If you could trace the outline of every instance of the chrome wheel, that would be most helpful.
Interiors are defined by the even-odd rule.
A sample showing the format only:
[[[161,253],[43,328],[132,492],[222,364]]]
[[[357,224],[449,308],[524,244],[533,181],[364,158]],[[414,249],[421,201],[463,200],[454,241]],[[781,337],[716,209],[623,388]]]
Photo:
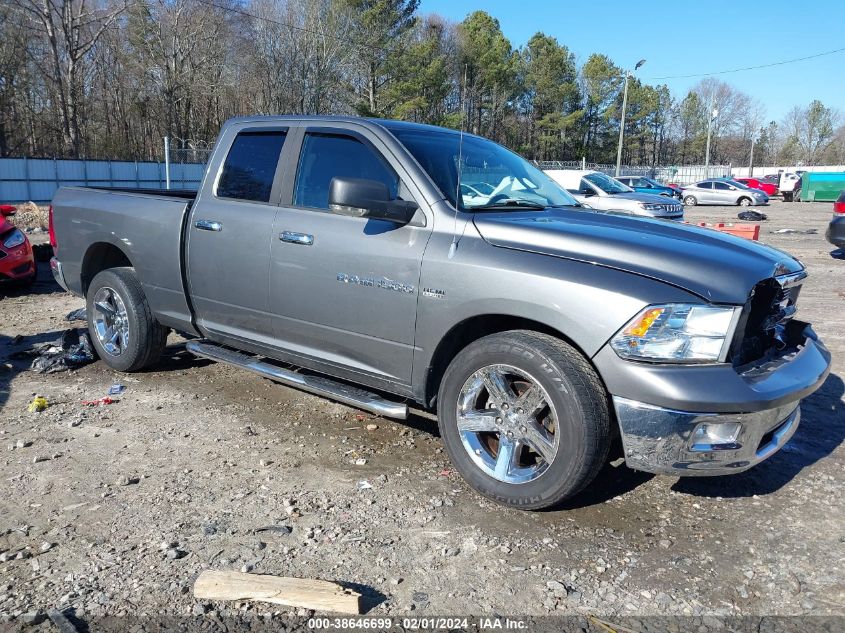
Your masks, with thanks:
[[[122,299],[112,288],[102,287],[96,293],[93,300],[94,313],[92,322],[97,337],[102,348],[109,354],[113,356],[119,356],[126,350],[129,343],[129,323],[126,308]]]
[[[559,448],[558,420],[555,410],[547,393],[537,380],[527,373],[513,366],[500,364],[483,367],[471,375],[462,386],[457,403],[457,425],[464,448],[478,467],[488,475],[500,481],[511,484],[527,483],[540,477],[554,460]]]
[[[739,205],[745,207],[749,206],[751,201],[750,200],[746,198],[742,198],[739,202]]]
[[[697,202],[696,198],[692,196],[688,196],[684,198],[683,203],[687,206],[694,206],[698,203]]]

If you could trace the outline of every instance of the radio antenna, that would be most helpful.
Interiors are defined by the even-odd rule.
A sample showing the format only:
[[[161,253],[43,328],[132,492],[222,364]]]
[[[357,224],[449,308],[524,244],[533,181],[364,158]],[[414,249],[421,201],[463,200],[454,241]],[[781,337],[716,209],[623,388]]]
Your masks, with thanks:
[[[459,144],[459,149],[457,171],[457,176],[454,219],[453,224],[453,238],[449,249],[448,258],[453,258],[457,248],[457,226],[458,208],[460,204],[461,198],[460,190],[463,164],[462,151],[465,123],[466,125],[466,97],[468,64],[465,64],[464,77],[460,100],[461,114],[461,122]]]

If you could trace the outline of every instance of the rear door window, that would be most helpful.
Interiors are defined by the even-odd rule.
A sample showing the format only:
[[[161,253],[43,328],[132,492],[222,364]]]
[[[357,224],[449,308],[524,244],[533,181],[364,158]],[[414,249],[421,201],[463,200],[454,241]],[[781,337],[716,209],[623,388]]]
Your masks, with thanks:
[[[398,197],[399,179],[396,173],[370,145],[352,136],[332,133],[308,132],[304,137],[294,191],[294,206],[328,210],[329,187],[333,178],[340,177],[375,180],[384,183],[393,199]]]
[[[266,131],[252,130],[240,132],[234,140],[225,160],[217,186],[216,196],[220,197],[267,203],[270,198],[277,166],[286,135],[286,131],[278,130]]]
[[[704,181],[697,183],[695,186],[699,188],[708,189],[712,189],[712,182],[710,181]]]

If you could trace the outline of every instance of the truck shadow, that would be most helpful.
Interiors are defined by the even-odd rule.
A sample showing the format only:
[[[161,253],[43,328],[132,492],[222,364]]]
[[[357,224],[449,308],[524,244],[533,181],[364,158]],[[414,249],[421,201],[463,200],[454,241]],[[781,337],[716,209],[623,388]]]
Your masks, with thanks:
[[[696,496],[733,498],[770,494],[785,486],[804,469],[831,454],[845,440],[845,404],[842,399],[845,388],[845,384],[838,375],[830,374],[820,389],[801,402],[802,417],[798,428],[791,440],[776,454],[764,462],[743,473],[721,477],[681,478],[671,487],[674,491]]]

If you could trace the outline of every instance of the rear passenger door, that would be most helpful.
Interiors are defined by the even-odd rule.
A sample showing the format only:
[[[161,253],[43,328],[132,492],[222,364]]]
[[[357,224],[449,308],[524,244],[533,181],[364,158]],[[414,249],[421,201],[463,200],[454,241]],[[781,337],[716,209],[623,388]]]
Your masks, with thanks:
[[[198,325],[214,338],[234,342],[242,341],[272,344],[273,338],[269,309],[269,284],[270,248],[281,185],[280,156],[287,137],[287,128],[252,127],[242,124],[229,127],[218,142],[229,149],[223,161],[209,164],[209,173],[192,211],[187,230],[187,266],[189,290]]]
[[[713,203],[713,196],[712,181],[704,181],[696,184],[696,190],[694,194],[699,203]]]
[[[333,214],[328,207],[329,186],[334,176],[382,181],[394,197],[422,203],[423,198],[401,165],[372,130],[352,124],[325,126],[311,124],[299,131],[301,140],[296,169],[290,168],[289,188],[285,190],[273,232],[270,283],[270,305],[279,346],[303,359],[319,363],[331,373],[354,376],[376,386],[410,385],[421,262],[432,226],[425,209],[420,209],[411,223],[403,226],[392,222]]]

